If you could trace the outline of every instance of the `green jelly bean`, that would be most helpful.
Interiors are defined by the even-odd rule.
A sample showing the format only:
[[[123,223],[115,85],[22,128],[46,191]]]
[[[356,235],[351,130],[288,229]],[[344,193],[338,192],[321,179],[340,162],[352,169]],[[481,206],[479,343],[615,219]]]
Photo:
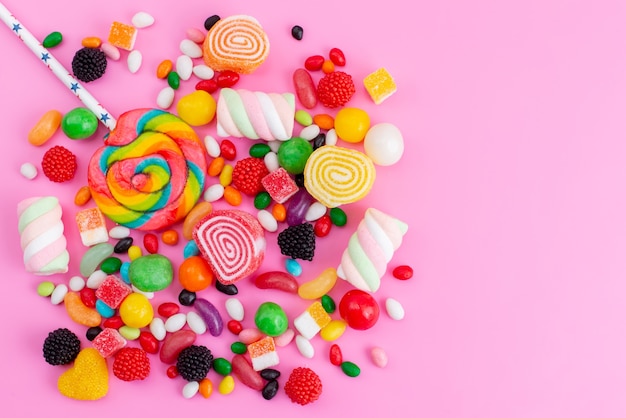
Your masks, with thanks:
[[[122,260],[116,257],[108,257],[101,263],[100,268],[103,271],[108,274],[112,274],[118,272],[120,269],[122,264]]]
[[[243,343],[238,341],[231,344],[231,351],[236,354],[242,354],[246,353],[247,350],[247,346]]]
[[[352,377],[356,377],[360,375],[361,370],[360,369],[355,363],[347,361],[345,361],[341,363],[341,368],[344,373],[348,376]]]
[[[336,208],[331,208],[329,212],[329,215],[333,224],[340,227],[346,225],[347,221],[347,216],[345,212],[340,208],[338,207],[334,207]]]
[[[127,340],[135,340],[139,338],[141,330],[138,328],[132,327],[125,325],[121,327],[118,330],[121,336],[122,336]]]
[[[129,268],[129,278],[131,283],[141,291],[146,292],[153,292],[165,289],[171,284],[173,277],[173,268],[170,260],[165,256],[158,254],[151,254],[139,257],[132,261]]]
[[[269,336],[275,337],[280,335],[286,331],[289,323],[287,316],[282,308],[277,304],[273,302],[264,302],[258,308],[254,318],[255,324],[260,331]]]
[[[175,71],[171,71],[167,76],[167,80],[169,85],[172,89],[177,90],[180,86],[180,78],[179,74]]]
[[[111,244],[104,242],[95,245],[89,248],[82,258],[80,264],[80,271],[81,275],[85,277],[89,277],[104,260],[109,257],[113,254],[114,248]]]
[[[336,305],[335,301],[328,295],[326,294],[321,297],[321,302],[322,306],[326,312],[330,314],[336,311]]]
[[[252,157],[259,158],[263,158],[266,154],[270,152],[271,150],[270,146],[264,143],[257,143],[250,147],[249,151],[249,155]]]
[[[38,295],[43,296],[41,297],[46,297],[50,296],[53,292],[55,288],[55,284],[49,281],[45,281],[43,282],[42,282],[38,285],[37,290]]]
[[[257,194],[254,199],[254,207],[259,210],[261,210],[267,208],[271,203],[272,199],[269,193],[265,191],[262,191]]]
[[[232,371],[232,365],[227,359],[219,357],[221,358],[215,358],[213,361],[213,369],[219,374],[223,376],[225,376],[231,373]]]
[[[309,126],[313,123],[313,119],[312,117],[307,111],[300,109],[295,112],[295,118],[296,122],[297,122],[303,126]]]
[[[60,32],[56,31],[47,35],[42,42],[43,47],[47,48],[51,48],[56,46],[60,44],[62,41],[63,36]]]
[[[83,107],[78,107],[71,110],[64,115],[61,122],[61,127],[66,136],[72,139],[84,139],[93,135],[96,131],[98,127],[98,119],[91,111]]]

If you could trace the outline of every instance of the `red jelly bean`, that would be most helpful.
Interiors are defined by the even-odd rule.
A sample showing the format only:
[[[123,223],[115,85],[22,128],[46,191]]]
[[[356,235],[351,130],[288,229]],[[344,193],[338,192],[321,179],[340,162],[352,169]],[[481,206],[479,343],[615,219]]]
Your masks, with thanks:
[[[125,324],[120,316],[112,316],[114,317],[107,318],[104,320],[102,324],[103,328],[111,328],[118,329],[120,328]]]
[[[317,71],[321,69],[325,59],[323,56],[319,55],[313,55],[315,56],[311,56],[305,60],[304,66],[307,70],[312,71]]]
[[[178,370],[176,366],[177,365],[171,365],[171,366],[167,368],[166,373],[167,376],[172,379],[177,377],[179,374]]]
[[[310,73],[306,70],[298,67],[293,74],[293,81],[297,97],[304,108],[311,109],[317,105],[317,99],[316,88]]]
[[[173,302],[163,302],[165,303],[160,304],[157,309],[158,314],[166,318],[168,318],[173,315],[178,313],[180,310],[180,306]]]
[[[231,161],[235,159],[236,155],[236,148],[232,141],[228,140],[229,139],[224,139],[220,144],[220,149],[221,155],[224,159],[229,160]]]
[[[340,49],[336,48],[332,48],[329,53],[329,57],[330,59],[335,65],[340,66],[345,66],[346,62],[345,56],[343,52]]]
[[[144,235],[143,240],[144,247],[149,253],[154,254],[158,252],[159,241],[157,236],[156,235],[151,233],[148,233]]]
[[[238,73],[230,70],[224,70],[219,73],[215,78],[217,86],[221,88],[225,88],[234,86],[238,82],[240,77]]]
[[[195,89],[198,90],[202,90],[207,92],[211,94],[217,91],[218,87],[217,83],[215,79],[211,79],[207,80],[202,80],[195,85]]]
[[[258,391],[262,390],[265,385],[265,382],[258,372],[254,370],[252,366],[244,356],[236,353],[231,362],[232,368],[232,373],[240,382],[249,387]]]
[[[413,270],[410,266],[406,265],[400,265],[402,266],[398,266],[393,269],[392,273],[394,277],[400,280],[405,280],[410,279],[413,275]]]
[[[235,320],[231,320],[227,323],[227,327],[229,331],[235,335],[239,335],[243,329],[242,325],[239,321]]]
[[[327,214],[325,214],[316,221],[314,225],[314,232],[317,237],[323,237],[327,236],[330,232],[332,225],[331,217]]]
[[[340,347],[336,344],[334,344],[330,346],[329,357],[330,363],[336,366],[340,366],[342,364],[343,360],[342,353]]]
[[[290,293],[298,293],[298,289],[299,285],[294,276],[286,272],[280,271],[268,271],[256,276],[255,281],[255,286],[260,289],[274,289],[284,291]]]
[[[195,341],[197,336],[195,332],[191,330],[183,329],[167,335],[162,344],[159,355],[161,361],[166,364],[171,364],[175,363],[180,352],[184,349],[192,345]]]
[[[85,287],[80,291],[79,295],[82,302],[86,307],[91,308],[95,308],[95,306],[97,298],[95,294],[95,290],[87,287]]]
[[[154,354],[158,353],[159,349],[159,342],[150,332],[146,331],[142,331],[139,336],[139,342],[141,346],[147,353]]]

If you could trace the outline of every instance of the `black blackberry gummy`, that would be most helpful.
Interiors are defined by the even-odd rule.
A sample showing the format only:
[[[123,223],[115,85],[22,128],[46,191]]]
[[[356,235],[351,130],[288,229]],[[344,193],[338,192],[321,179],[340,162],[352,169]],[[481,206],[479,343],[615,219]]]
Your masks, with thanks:
[[[73,332],[66,328],[59,328],[49,333],[44,342],[43,347],[43,355],[46,362],[52,365],[63,365],[71,363],[76,358],[79,353],[81,344],[79,338]]]
[[[294,259],[301,259],[311,261],[313,260],[315,248],[315,237],[313,224],[308,223],[302,223],[304,224],[290,226],[279,233],[278,238],[278,244],[281,250],[281,253]]]
[[[199,345],[192,345],[182,350],[178,356],[176,367],[181,377],[188,381],[199,381],[205,378],[212,366],[213,356],[211,352],[207,347]]]
[[[97,48],[90,48],[84,47],[75,52],[72,62],[72,71],[77,79],[84,82],[91,82],[101,77],[105,72],[107,65],[107,61],[105,53],[101,50]]]
[[[296,25],[292,27],[291,32],[293,38],[297,40],[302,40],[303,36],[303,29],[301,26],[297,25]]]

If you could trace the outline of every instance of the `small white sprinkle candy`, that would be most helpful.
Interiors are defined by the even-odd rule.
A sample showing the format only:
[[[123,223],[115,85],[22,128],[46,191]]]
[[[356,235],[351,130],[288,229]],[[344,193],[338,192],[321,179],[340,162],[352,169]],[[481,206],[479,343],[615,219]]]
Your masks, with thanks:
[[[180,43],[179,47],[181,52],[185,55],[189,56],[191,58],[198,58],[202,57],[203,53],[202,48],[196,43],[189,39],[183,39]]]
[[[209,202],[214,202],[222,198],[223,197],[225,188],[221,184],[217,183],[217,184],[212,185],[207,188],[204,193],[204,199]]]
[[[273,232],[277,231],[278,227],[278,223],[272,214],[272,213],[264,209],[258,211],[257,218],[262,227],[269,232]]]
[[[176,63],[176,71],[179,75],[180,79],[186,81],[191,77],[193,69],[193,61],[188,55],[182,55],[177,58]]]
[[[195,312],[191,311],[186,314],[186,321],[190,329],[199,335],[203,334],[207,331],[207,327],[205,321]]]
[[[130,230],[129,228],[124,226],[119,225],[114,227],[109,230],[109,236],[114,239],[121,239],[130,236]]]
[[[241,302],[236,298],[228,298],[225,303],[225,307],[228,314],[231,318],[238,321],[242,321],[244,318],[244,308]]]
[[[192,381],[188,382],[184,385],[182,390],[182,394],[185,399],[189,399],[193,397],[198,393],[199,389],[199,382],[197,381]]]
[[[405,312],[403,307],[400,302],[395,299],[391,298],[387,298],[385,302],[386,311],[391,318],[395,320],[400,320],[404,318]]]
[[[68,287],[64,284],[60,284],[55,287],[55,288],[52,293],[50,299],[51,303],[55,305],[59,305],[63,301],[65,297],[68,292]]]
[[[136,28],[145,28],[151,26],[154,22],[155,21],[154,17],[149,14],[146,12],[138,12],[132,17],[131,22]]]
[[[308,359],[313,358],[314,354],[314,348],[310,341],[301,335],[297,335],[295,338],[296,345],[301,355]]]
[[[300,137],[308,141],[312,140],[319,135],[320,131],[320,127],[317,125],[313,124],[303,128],[300,132]]]
[[[212,136],[211,135],[207,135],[204,139],[205,148],[207,149],[207,152],[211,157],[215,158],[219,157],[221,153],[220,146],[216,139]]]
[[[128,54],[127,61],[128,68],[131,73],[135,73],[140,69],[142,62],[142,55],[140,51],[138,50],[133,50]]]
[[[161,90],[157,96],[156,102],[158,107],[162,109],[166,109],[170,108],[173,103],[175,96],[175,90],[168,85]]]
[[[71,277],[68,283],[70,290],[77,292],[81,291],[85,286],[86,284],[85,280],[82,277],[78,276],[74,276],[72,277]]]
[[[193,74],[200,79],[204,80],[208,80],[213,78],[215,74],[213,69],[203,64],[200,64],[193,67]]]
[[[100,48],[105,54],[108,58],[114,61],[118,61],[120,59],[121,55],[119,49],[115,46],[106,42],[104,42],[100,47]]]
[[[185,313],[178,313],[173,315],[166,319],[165,323],[165,327],[166,331],[171,332],[175,332],[183,328],[186,323],[187,318]]]
[[[264,162],[267,169],[271,172],[276,171],[280,166],[277,155],[275,152],[269,151],[264,157]]]
[[[102,283],[106,278],[108,274],[101,270],[96,270],[88,277],[86,282],[86,286],[91,289],[97,289]]]
[[[165,328],[164,321],[159,317],[154,317],[149,326],[150,331],[155,338],[159,341],[163,341],[166,335],[167,331]]]
[[[315,221],[322,217],[322,216],[326,214],[327,208],[321,203],[316,201],[309,206],[305,215],[305,220],[310,222]]]
[[[338,138],[335,129],[333,128],[334,129],[330,129],[326,134],[325,145],[335,145],[337,144],[337,140]]]
[[[33,179],[37,176],[38,172],[36,166],[31,163],[26,163],[22,164],[20,168],[20,172],[22,176],[29,180]]]

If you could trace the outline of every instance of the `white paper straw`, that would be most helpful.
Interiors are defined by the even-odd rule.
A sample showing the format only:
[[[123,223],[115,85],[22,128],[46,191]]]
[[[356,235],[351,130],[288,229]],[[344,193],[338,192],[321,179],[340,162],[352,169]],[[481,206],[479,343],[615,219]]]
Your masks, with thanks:
[[[56,60],[50,52],[32,35],[20,21],[16,19],[6,7],[0,1],[0,18],[15,35],[22,40],[25,45],[36,55],[40,62],[49,68],[57,77],[74,95],[80,99],[87,109],[94,113],[101,123],[111,130],[116,126],[116,120],[83,86],[60,62]]]

